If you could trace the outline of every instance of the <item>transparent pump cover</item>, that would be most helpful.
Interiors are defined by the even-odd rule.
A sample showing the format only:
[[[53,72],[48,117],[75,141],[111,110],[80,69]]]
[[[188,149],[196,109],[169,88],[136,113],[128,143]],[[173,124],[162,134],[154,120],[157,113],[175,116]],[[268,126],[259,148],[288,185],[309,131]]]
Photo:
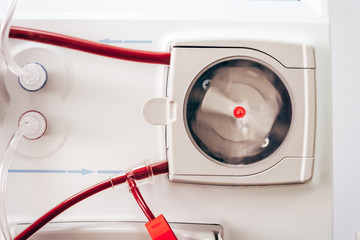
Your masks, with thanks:
[[[233,165],[244,165],[254,163],[264,159],[273,153],[283,142],[289,130],[291,119],[291,104],[289,94],[280,78],[271,70],[262,64],[251,60],[237,59],[228,59],[220,62],[204,70],[193,82],[188,91],[185,103],[185,122],[190,137],[199,150],[209,158],[221,163]]]

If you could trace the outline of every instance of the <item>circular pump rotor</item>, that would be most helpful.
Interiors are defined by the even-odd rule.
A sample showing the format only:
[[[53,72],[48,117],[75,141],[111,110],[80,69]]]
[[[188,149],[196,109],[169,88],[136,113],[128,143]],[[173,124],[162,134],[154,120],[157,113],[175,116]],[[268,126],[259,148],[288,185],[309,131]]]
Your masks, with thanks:
[[[186,123],[189,135],[200,151],[208,157],[216,161],[233,165],[242,165],[257,162],[272,154],[282,143],[288,132],[291,120],[291,106],[289,94],[280,78],[271,70],[262,64],[251,60],[232,59],[220,62],[204,70],[194,81],[188,91],[185,105]]]

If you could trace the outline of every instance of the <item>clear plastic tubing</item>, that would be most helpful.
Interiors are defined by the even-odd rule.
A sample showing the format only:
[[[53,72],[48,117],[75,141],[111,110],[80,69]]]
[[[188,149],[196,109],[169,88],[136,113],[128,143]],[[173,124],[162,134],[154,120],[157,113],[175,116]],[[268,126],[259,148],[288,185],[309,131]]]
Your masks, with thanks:
[[[1,185],[0,198],[1,203],[0,220],[2,232],[6,240],[11,240],[13,239],[9,228],[7,219],[6,214],[5,198],[6,188],[6,183],[7,175],[10,163],[11,160],[14,152],[21,139],[23,138],[25,131],[26,126],[22,125],[16,130],[9,143],[5,152],[3,160],[0,166],[1,181]]]
[[[2,233],[5,239],[6,240],[12,240],[11,232],[9,228],[6,213],[5,194],[6,196],[6,183],[8,171],[12,157],[19,143],[24,137],[30,140],[39,138],[45,133],[47,126],[46,120],[44,116],[40,113],[36,111],[29,111],[24,113],[21,117],[19,121],[19,127],[15,132],[10,140],[8,145],[5,151],[3,159],[0,165],[0,222]]]
[[[9,38],[10,26],[11,20],[15,10],[18,0],[10,0],[8,4],[7,9],[5,13],[4,18],[0,27],[0,50],[4,61],[8,69],[14,74],[18,76],[18,80],[22,88],[28,91],[33,92],[37,91],[44,87],[47,81],[47,77],[48,77],[46,69],[41,64],[37,63],[26,63],[22,68],[16,63],[9,50]]]
[[[9,2],[2,22],[0,32],[0,43],[1,53],[6,64],[9,70],[16,75],[20,77],[24,76],[24,71],[15,61],[12,57],[9,51],[9,45],[8,41],[9,37],[10,27],[11,20],[17,5],[18,0],[9,0]]]

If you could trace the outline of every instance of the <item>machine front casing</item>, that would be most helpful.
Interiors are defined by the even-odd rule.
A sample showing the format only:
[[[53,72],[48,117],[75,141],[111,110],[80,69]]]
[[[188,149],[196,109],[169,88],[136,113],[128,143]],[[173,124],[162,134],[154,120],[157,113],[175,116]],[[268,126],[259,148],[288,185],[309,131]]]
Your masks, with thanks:
[[[327,0],[273,1],[185,1],[174,4],[164,1],[147,2],[123,1],[97,2],[64,0],[58,2],[35,0],[31,1],[20,1],[14,17],[13,25],[42,29],[96,41],[105,39],[122,40],[122,43],[110,43],[118,46],[156,51],[169,51],[175,42],[215,41],[238,42],[264,42],[294,44],[304,44],[313,48],[316,56],[316,90],[316,108],[314,163],[311,167],[312,176],[298,174],[296,178],[307,182],[303,184],[284,184],[261,186],[220,186],[171,182],[167,176],[156,177],[155,184],[142,186],[141,190],[149,205],[156,215],[163,213],[169,222],[220,224],[224,231],[224,239],[254,240],[305,239],[328,240],[332,238],[332,144],[330,52],[328,7]],[[153,126],[144,119],[142,107],[151,98],[166,98],[166,81],[173,74],[168,66],[149,65],[106,58],[72,50],[17,40],[10,40],[12,53],[20,64],[30,61],[44,62],[49,72],[49,81],[47,86],[37,93],[24,92],[1,62],[0,69],[0,145],[2,154],[17,124],[17,120],[22,113],[30,109],[40,110],[48,119],[48,132],[43,138],[32,142],[23,141],[15,154],[10,169],[27,171],[9,173],[7,196],[7,211],[11,225],[31,222],[68,197],[145,159],[155,162],[166,159],[167,142],[165,126]],[[56,218],[55,222],[86,221],[145,221],[144,217],[126,187],[103,192],[75,206]],[[171,173],[187,174],[194,169],[178,168],[170,162]],[[35,173],[30,170],[53,170],[47,173]],[[180,100],[176,111],[183,111]],[[309,153],[302,156],[313,156],[310,148]]]

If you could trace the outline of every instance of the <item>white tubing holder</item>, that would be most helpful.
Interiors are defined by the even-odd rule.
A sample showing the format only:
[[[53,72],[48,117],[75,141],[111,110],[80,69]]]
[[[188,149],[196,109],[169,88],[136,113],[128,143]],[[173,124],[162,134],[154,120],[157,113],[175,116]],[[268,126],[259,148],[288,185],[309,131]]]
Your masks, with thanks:
[[[22,68],[22,72],[18,77],[18,81],[21,87],[27,91],[31,92],[35,92],[43,88],[47,82],[48,76],[46,69],[41,64],[34,62],[33,63],[29,63],[25,64]]]

